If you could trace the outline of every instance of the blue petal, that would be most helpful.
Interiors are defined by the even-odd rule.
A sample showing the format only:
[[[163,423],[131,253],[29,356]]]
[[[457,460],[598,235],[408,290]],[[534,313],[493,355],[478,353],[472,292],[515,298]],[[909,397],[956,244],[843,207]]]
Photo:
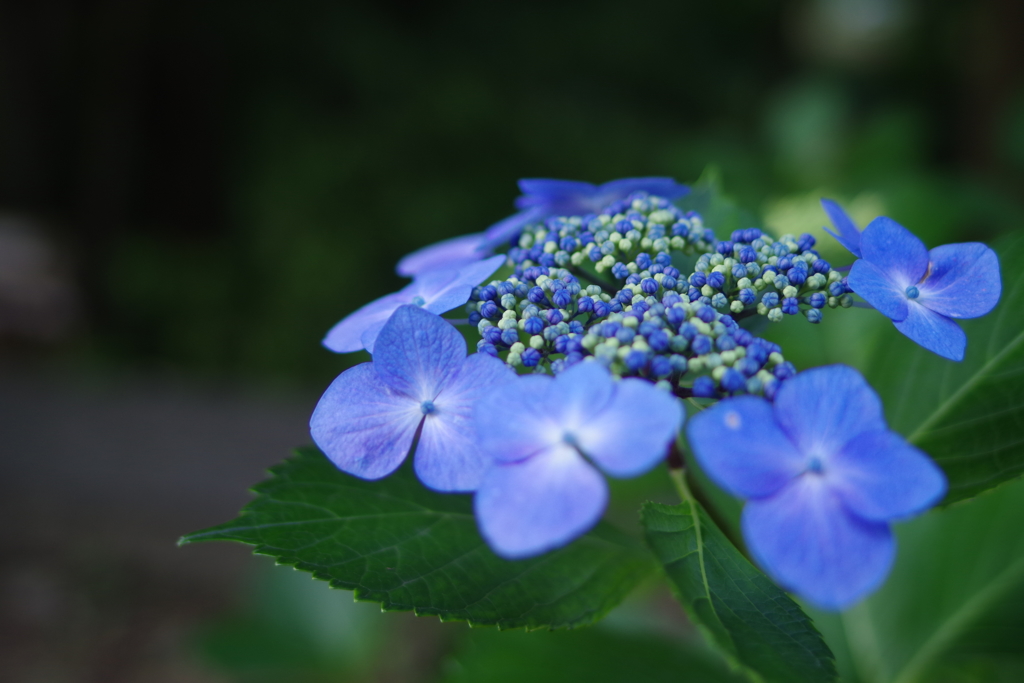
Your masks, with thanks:
[[[905,320],[893,323],[899,331],[923,347],[941,356],[958,362],[963,359],[966,345],[966,336],[962,329],[951,319],[937,313],[916,302],[910,301],[908,308],[908,315]]]
[[[449,311],[468,302],[473,289],[489,277],[505,263],[507,257],[502,254],[466,265],[459,269],[456,277],[441,286],[434,286],[431,275],[443,271],[435,271],[427,273],[417,279],[423,281],[420,295],[426,301],[424,308],[428,311],[439,314]]]
[[[684,414],[679,400],[669,393],[656,388],[648,381],[637,379],[623,379],[616,384],[613,397],[603,410],[594,410],[575,434],[578,447],[609,475],[624,478],[637,476],[649,470],[665,457],[669,447],[674,441],[683,422]],[[598,365],[592,362],[579,365]]]
[[[542,207],[531,207],[520,211],[488,227],[484,234],[483,248],[488,249],[504,246],[528,224],[534,221],[542,219],[547,215]]]
[[[615,394],[616,384],[608,370],[599,363],[591,361],[577,364],[555,377],[555,381],[544,395],[534,397],[533,401],[537,403],[541,411],[558,426],[561,432],[570,431],[576,432],[584,425],[593,420],[593,415],[605,409]]]
[[[547,409],[545,399],[554,386],[555,379],[547,375],[516,376],[512,382],[486,394],[475,406],[474,419],[481,450],[486,452],[492,459],[509,462],[522,460],[560,443],[562,432],[556,420]],[[514,406],[514,413],[509,410]]]
[[[782,383],[774,399],[776,419],[800,451],[807,456],[822,456],[837,452],[854,437],[864,432],[886,429],[881,402],[874,391],[855,369],[841,365],[832,365],[812,369],[802,372]]]
[[[480,260],[486,253],[481,249],[483,242],[483,232],[453,238],[436,243],[408,254],[399,261],[396,267],[396,271],[399,275],[411,277],[433,270],[444,269],[457,269],[467,264]]]
[[[861,234],[856,225],[839,205],[832,200],[822,198],[820,202],[822,207],[825,211],[838,234],[825,228],[825,230],[856,257],[861,258]]]
[[[368,330],[372,330],[370,336],[370,348],[379,331],[398,307],[411,301],[413,295],[407,293],[409,286],[397,293],[389,294],[362,307],[343,319],[329,330],[322,343],[326,348],[337,353],[346,353],[360,350],[366,347],[363,339]]]
[[[883,521],[907,517],[923,511],[937,503],[945,494],[947,486],[944,474],[927,455],[910,445],[898,434],[888,430],[863,433],[852,440],[840,451],[829,458],[824,475],[833,489],[838,492],[849,509],[860,517],[876,521]]]
[[[538,178],[528,178],[518,180],[518,186],[524,195],[516,199],[516,206],[521,209],[536,206],[545,208],[553,205],[570,204],[583,202],[598,193],[598,188],[593,184],[581,181]]]
[[[928,252],[922,241],[905,228],[889,218],[883,216],[875,219],[865,228],[861,238],[862,258],[873,264],[886,274],[896,287],[905,290],[908,286],[917,284],[926,273],[928,266]]]
[[[518,559],[533,556],[564,545],[589,530],[600,518],[607,504],[608,492],[604,478],[580,456],[576,450],[565,445],[558,445],[528,459],[508,464],[497,464],[487,473],[474,499],[476,517],[482,536],[497,554],[508,559]]]
[[[759,397],[746,396],[723,400],[691,418],[687,431],[688,440],[701,467],[723,489],[739,497],[761,497],[773,494],[804,470],[805,459],[776,422],[771,403]]]
[[[315,443],[340,470],[365,479],[379,479],[396,470],[408,453],[422,416],[418,403],[396,392],[382,382],[372,363],[363,363],[347,370],[334,380],[319,401],[310,420],[311,435]]]
[[[885,272],[864,259],[860,259],[854,262],[849,275],[848,281],[851,288],[881,313],[894,320],[904,320],[907,315],[908,298],[905,292],[906,287],[900,288],[891,281]]]
[[[374,366],[382,381],[395,391],[407,395],[418,403],[436,398],[458,370],[466,356],[466,347],[464,338],[453,326],[439,317],[413,305],[406,305],[397,309],[378,337],[374,355]]]
[[[626,197],[633,192],[642,191],[668,199],[674,199],[685,195],[691,190],[688,186],[676,182],[672,177],[639,177],[613,180],[603,184],[598,188],[598,192],[607,204]]]
[[[488,452],[481,448],[473,418],[473,407],[486,395],[495,391],[515,378],[515,374],[501,361],[485,354],[474,354],[467,357],[457,373],[433,401],[435,411],[426,416],[414,460],[414,466],[418,477],[428,487],[441,491],[475,491],[493,461]]]
[[[745,539],[758,564],[782,586],[824,609],[839,610],[853,604],[880,586],[890,570],[895,554],[895,543],[888,525],[864,520],[848,512],[839,497],[819,475],[803,475],[773,496],[749,501],[744,509],[741,522]]]
[[[974,318],[987,314],[997,305],[1001,294],[1001,284],[999,260],[994,251],[980,243],[960,243],[937,247],[929,252],[931,264],[929,274],[918,286],[920,292],[919,303],[942,315],[954,318]]]

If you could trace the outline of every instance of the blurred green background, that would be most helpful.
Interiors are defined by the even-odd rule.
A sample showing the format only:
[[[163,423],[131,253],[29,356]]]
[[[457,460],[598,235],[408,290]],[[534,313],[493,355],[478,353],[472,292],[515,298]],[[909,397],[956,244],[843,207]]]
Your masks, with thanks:
[[[1024,223],[1024,5],[1014,0],[793,0],[770,2],[423,2],[44,0],[0,3],[0,352],[9,405],[75,422],[66,430],[97,428],[81,411],[93,393],[57,411],[24,395],[57,396],[66,384],[104,387],[130,381],[118,400],[130,406],[137,382],[172,382],[182,404],[199,405],[216,433],[222,413],[253,415],[248,395],[270,396],[292,443],[304,437],[304,415],[333,376],[363,355],[335,356],[318,346],[323,333],[343,315],[402,284],[392,267],[399,256],[438,239],[479,230],[510,213],[519,177],[562,177],[599,182],[632,175],[670,175],[689,183],[713,166],[726,192],[773,232],[823,232],[819,196],[838,198],[862,225],[881,212],[896,218],[931,245],[960,240],[987,240]],[[19,658],[38,680],[301,680],[480,680],[477,666],[520,672],[506,680],[547,680],[523,668],[531,662],[579,662],[559,679],[626,680],[634,666],[603,660],[611,648],[652,663],[645,680],[670,680],[679,643],[696,643],[693,632],[657,587],[588,635],[530,636],[476,632],[376,610],[260,561],[182,550],[231,569],[215,581],[201,571],[173,591],[162,575],[142,581],[154,559],[114,550],[119,574],[87,562],[112,585],[82,574],[81,555],[67,554],[70,519],[102,508],[96,499],[71,507],[76,478],[68,473],[64,488],[45,494],[70,510],[43,533],[30,525],[2,555],[5,586],[35,581],[43,565],[51,584],[88,596],[84,625],[110,622],[129,633],[140,611],[161,624],[174,615],[159,673],[136,664],[141,649],[119,635],[94,667],[88,626],[68,635],[8,619],[0,628],[19,633],[40,653],[59,647],[66,670]],[[819,329],[790,320],[770,332],[799,368],[840,360],[865,367],[876,343],[894,332],[868,311],[830,312]],[[168,457],[156,487],[173,480],[198,501],[225,498],[195,482],[236,472],[228,464],[198,476],[197,464]],[[42,466],[11,446],[25,423],[9,418],[3,457],[20,473]],[[167,522],[178,534],[224,519],[222,515]],[[181,428],[166,426],[167,452],[185,452],[174,436],[196,422],[183,413]],[[148,501],[129,499],[105,518],[129,518]],[[55,478],[48,472],[9,481],[10,491],[30,481],[45,489]],[[118,468],[101,481],[112,487],[136,486]],[[843,264],[843,252],[822,239],[823,255]],[[122,443],[125,461],[147,460],[145,442],[136,454]],[[191,499],[168,496],[168,516]],[[143,585],[125,605],[125,585]],[[111,425],[132,420],[111,408]],[[222,403],[202,403],[211,394],[229,393]],[[708,663],[708,681],[726,676]]]

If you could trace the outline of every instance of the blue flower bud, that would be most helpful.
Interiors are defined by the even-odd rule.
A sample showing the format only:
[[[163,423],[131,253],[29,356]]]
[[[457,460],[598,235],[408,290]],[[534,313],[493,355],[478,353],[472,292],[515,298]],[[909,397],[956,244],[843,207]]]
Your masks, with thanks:
[[[598,318],[606,317],[611,311],[610,305],[602,300],[594,300],[593,307],[593,315]]]
[[[827,296],[822,292],[813,292],[808,298],[808,303],[815,309],[821,309],[827,304]]]
[[[543,312],[542,314],[547,322],[552,325],[556,325],[561,322],[563,318],[561,312],[556,309],[550,309]]]
[[[732,254],[734,245],[732,241],[728,240],[720,242],[716,245],[716,251],[720,254],[727,256]]]
[[[704,273],[696,272],[689,277],[689,283],[692,288],[700,288],[707,284],[707,277]]]
[[[638,274],[633,273],[629,275],[626,279],[626,285],[636,285],[640,284],[642,277]]]
[[[595,246],[591,248],[587,254],[588,258],[593,262],[600,261],[604,255],[600,248]]]
[[[497,348],[493,344],[480,340],[477,344],[477,348],[478,352],[486,354],[492,356],[497,357],[498,353]]]
[[[632,303],[632,299],[634,295],[631,289],[624,289],[619,291],[616,295],[615,299],[619,302],[624,305],[628,305]]]
[[[798,240],[798,245],[801,251],[805,251],[809,250],[813,248],[816,242],[815,237],[807,233],[803,233]]]
[[[480,305],[479,314],[484,318],[491,319],[497,318],[501,312],[497,304],[492,301],[486,301]]]
[[[545,293],[543,289],[536,286],[529,290],[527,297],[530,302],[537,304],[545,303],[547,302]]]
[[[691,286],[688,291],[687,296],[689,301],[692,302],[699,300],[702,296],[700,290],[695,287]]]
[[[661,284],[666,290],[673,289],[677,286],[678,282],[674,277],[668,275],[664,275],[662,279]]]
[[[696,312],[696,316],[702,321],[706,323],[711,323],[716,320],[717,316],[716,312],[711,308],[707,306],[699,308]]]
[[[790,298],[785,298],[782,303],[782,312],[788,315],[796,315],[799,311],[798,298],[792,297]]]
[[[483,340],[488,343],[495,344],[501,343],[501,337],[503,330],[497,327],[486,327],[481,334]]]
[[[779,296],[777,292],[766,292],[762,298],[762,302],[768,309],[774,308],[778,305],[779,301]]]
[[[566,289],[559,289],[552,294],[552,301],[554,305],[560,308],[564,308],[568,306],[572,300],[572,294]]]
[[[587,245],[593,242],[594,238],[593,233],[588,230],[584,230],[578,237],[582,245]]]
[[[570,252],[575,250],[579,244],[576,239],[572,237],[565,237],[560,241],[559,245],[562,250]]]
[[[638,254],[635,260],[636,265],[642,270],[649,269],[652,265],[652,260],[649,254],[642,252]]]
[[[734,368],[728,368],[723,375],[720,381],[722,389],[728,392],[735,392],[745,388],[746,384],[746,377]]]
[[[738,280],[747,276],[747,270],[746,266],[739,264],[732,266],[731,273],[734,279]]]
[[[523,282],[517,283],[514,288],[513,293],[519,299],[527,298],[528,293],[530,289],[529,285]]]
[[[633,350],[627,354],[624,360],[626,366],[631,372],[638,373],[647,365],[647,354],[638,350]]]
[[[784,380],[795,375],[796,371],[795,367],[790,361],[785,361],[774,368],[773,375],[780,380]]]
[[[711,352],[712,348],[712,342],[710,338],[702,334],[699,334],[694,337],[691,343],[691,347],[694,353],[698,355],[704,355]]]
[[[538,316],[531,316],[524,321],[524,330],[527,334],[534,335],[541,333],[545,326],[543,320]]]
[[[632,329],[628,327],[623,327],[616,332],[615,337],[621,343],[625,345],[631,343],[636,335],[636,332]]]
[[[483,301],[496,299],[497,295],[497,288],[491,285],[485,285],[487,286],[480,287],[477,293],[477,298]]]
[[[847,292],[844,285],[841,281],[837,281],[830,284],[828,288],[829,294],[836,297],[841,296]]]
[[[519,337],[518,330],[514,328],[510,328],[500,332],[500,339],[503,344],[510,346],[519,341]]]
[[[757,293],[753,288],[746,288],[739,291],[738,296],[738,300],[745,305],[750,305],[756,303]]]
[[[780,274],[775,277],[773,284],[779,291],[790,285],[790,283],[787,276]]]
[[[668,376],[672,373],[673,369],[671,360],[664,356],[655,356],[650,363],[650,371],[652,375],[659,378]]]
[[[573,333],[582,335],[585,331],[583,324],[580,321],[574,320],[568,323],[569,331]]]
[[[614,277],[618,279],[624,279],[628,277],[630,273],[626,265],[621,262],[616,262],[612,267],[611,272]]]
[[[695,379],[691,391],[695,397],[711,398],[715,396],[715,384],[713,378],[706,376],[702,376]]]
[[[734,367],[746,377],[750,377],[754,375],[759,371],[761,366],[759,364],[749,357],[745,357],[736,362]]]
[[[751,243],[763,236],[763,232],[757,228],[749,228],[744,231],[743,241]]]
[[[759,369],[766,363],[770,354],[769,350],[758,344],[752,343],[747,348],[747,354],[745,359],[749,360],[756,364]]]
[[[665,252],[659,252],[654,259],[655,263],[664,267],[668,267],[672,265],[672,259],[671,255]]]
[[[776,265],[779,272],[784,272],[788,270],[793,267],[793,257],[787,255],[781,258],[780,258]]]
[[[821,310],[812,308],[805,311],[805,315],[808,321],[813,324],[816,324],[820,322],[822,318],[822,314]]]
[[[577,302],[577,311],[584,313],[589,312],[593,310],[594,301],[591,297],[587,296],[582,296]]]
[[[729,301],[725,294],[718,292],[711,298],[711,306],[715,308],[720,310],[724,309],[729,305]]]
[[[659,283],[652,278],[644,278],[640,283],[641,290],[646,294],[651,295],[655,294],[659,288]]]
[[[746,264],[756,262],[758,259],[758,254],[756,250],[749,246],[744,246],[739,250],[738,259],[742,264]]]
[[[667,332],[663,330],[656,330],[646,336],[647,342],[653,351],[660,353],[666,351],[669,347],[671,339]]]
[[[521,357],[522,364],[527,367],[533,367],[538,365],[542,357],[541,352],[531,347],[528,347],[522,352]]]
[[[787,278],[790,284],[798,287],[804,284],[807,278],[807,273],[805,269],[795,267],[787,271]]]
[[[716,289],[722,289],[725,283],[725,276],[722,272],[714,271],[706,276],[706,283]]]
[[[540,256],[538,261],[542,266],[549,267],[553,267],[557,265],[554,257],[552,254],[545,253]]]
[[[733,337],[729,335],[723,335],[716,340],[715,345],[719,351],[725,351],[735,349],[737,345]]]

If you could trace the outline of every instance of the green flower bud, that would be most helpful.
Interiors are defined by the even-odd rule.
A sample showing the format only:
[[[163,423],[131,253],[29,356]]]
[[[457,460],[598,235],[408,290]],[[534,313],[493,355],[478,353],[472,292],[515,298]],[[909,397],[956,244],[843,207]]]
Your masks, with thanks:
[[[737,300],[735,300],[730,303],[730,311],[733,313],[739,313],[743,311],[745,307],[743,303]]]
[[[769,310],[767,316],[769,321],[774,322],[780,322],[783,318],[783,313],[780,307]]]
[[[711,373],[711,377],[717,382],[721,380],[725,373],[727,368],[723,366],[718,366],[713,369]]]
[[[798,296],[798,290],[795,286],[789,285],[783,289],[782,293],[784,297],[788,298],[792,298]]]
[[[748,288],[752,286],[751,280],[745,277],[738,280],[736,284],[737,288],[741,289]]]
[[[544,338],[540,335],[534,335],[530,337],[529,343],[531,347],[538,350],[544,348],[545,344]]]

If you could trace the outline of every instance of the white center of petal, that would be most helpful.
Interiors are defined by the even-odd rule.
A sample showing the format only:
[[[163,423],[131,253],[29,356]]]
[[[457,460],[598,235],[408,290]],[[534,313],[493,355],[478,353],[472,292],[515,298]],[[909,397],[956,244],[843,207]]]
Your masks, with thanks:
[[[739,430],[742,426],[742,419],[739,413],[734,411],[730,411],[725,414],[723,421],[726,427],[732,430]]]

